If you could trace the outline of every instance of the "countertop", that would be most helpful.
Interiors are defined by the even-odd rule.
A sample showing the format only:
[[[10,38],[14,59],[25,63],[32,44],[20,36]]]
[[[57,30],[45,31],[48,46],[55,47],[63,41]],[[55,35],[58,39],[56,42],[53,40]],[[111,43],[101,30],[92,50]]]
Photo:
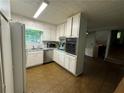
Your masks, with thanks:
[[[52,50],[57,48],[37,48],[35,49],[26,49],[26,52],[35,52],[39,51]]]
[[[36,52],[48,50],[57,50],[67,54],[72,56],[77,57],[77,55],[72,54],[68,53],[65,51],[61,50],[57,48],[38,48],[36,49],[26,49],[26,52]]]
[[[67,52],[63,50],[61,50],[56,48],[55,50],[57,50],[67,54],[74,57],[76,57],[78,56]]]

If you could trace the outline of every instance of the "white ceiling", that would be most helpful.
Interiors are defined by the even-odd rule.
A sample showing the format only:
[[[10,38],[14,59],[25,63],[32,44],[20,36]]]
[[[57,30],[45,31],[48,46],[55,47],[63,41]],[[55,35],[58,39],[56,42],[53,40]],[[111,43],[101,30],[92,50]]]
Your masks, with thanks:
[[[88,28],[97,28],[111,26],[124,26],[124,0],[47,0],[49,1],[49,5],[43,12],[39,17],[37,20],[40,21],[49,23],[54,24],[58,24],[63,23],[66,19],[68,17],[72,15],[81,11],[87,14],[88,22]],[[12,12],[16,14],[31,18],[33,18],[33,16],[36,11],[42,2],[42,0],[11,0],[11,4]]]

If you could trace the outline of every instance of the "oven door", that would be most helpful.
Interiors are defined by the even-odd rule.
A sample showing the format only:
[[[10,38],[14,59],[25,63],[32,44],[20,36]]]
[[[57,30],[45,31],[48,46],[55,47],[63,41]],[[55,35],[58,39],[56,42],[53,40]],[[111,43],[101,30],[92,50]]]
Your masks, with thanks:
[[[76,44],[74,43],[66,43],[66,52],[76,55]]]

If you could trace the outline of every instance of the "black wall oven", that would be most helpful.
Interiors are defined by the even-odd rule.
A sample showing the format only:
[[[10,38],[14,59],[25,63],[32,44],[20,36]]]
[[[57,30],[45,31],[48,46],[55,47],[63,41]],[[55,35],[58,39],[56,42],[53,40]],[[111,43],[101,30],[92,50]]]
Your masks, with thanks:
[[[76,50],[77,42],[77,38],[66,38],[66,46],[65,51],[72,54],[76,55]]]

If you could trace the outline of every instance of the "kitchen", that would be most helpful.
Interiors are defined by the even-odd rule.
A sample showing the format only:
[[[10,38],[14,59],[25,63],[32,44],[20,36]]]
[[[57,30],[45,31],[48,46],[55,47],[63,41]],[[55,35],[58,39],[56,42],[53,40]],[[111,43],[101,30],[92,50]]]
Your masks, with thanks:
[[[84,62],[81,60],[84,60],[84,56],[85,42],[86,30],[86,26],[79,26],[82,24],[86,25],[84,22],[83,16],[85,16],[81,13],[77,13],[70,17],[63,23],[57,26],[58,27],[48,24],[42,24],[33,20],[20,16],[16,15],[12,15],[13,21],[18,24],[17,22],[20,22],[21,24],[25,24],[25,32],[24,36],[22,35],[25,39],[26,57],[26,66],[27,70],[34,69],[32,68],[36,68],[39,66],[45,65],[45,63],[49,63],[54,62],[56,63],[68,72],[69,72],[75,76],[79,76],[83,72]],[[21,37],[16,35],[16,36],[15,38],[14,38],[14,34],[12,37],[13,37],[13,39],[12,39],[14,43],[20,41],[16,39],[16,38],[17,37]],[[13,25],[12,30],[13,28],[13,34],[15,33],[18,33],[15,28],[16,28],[17,27]],[[20,88],[18,84],[15,84],[15,85],[18,91]],[[80,29],[85,29],[84,32]],[[20,81],[20,83],[23,83],[23,81]],[[18,77],[19,75],[17,74],[16,76]],[[18,39],[22,40],[19,38],[18,38]],[[15,47],[18,48],[18,46]],[[22,46],[23,48],[25,47],[23,46]],[[20,66],[20,64],[17,65]],[[20,46],[19,49],[21,48]],[[20,35],[19,33],[18,35]],[[18,43],[17,45],[19,45]],[[78,54],[78,58],[77,56]],[[19,78],[21,78],[20,76]],[[14,30],[15,29],[15,32]],[[21,32],[21,29],[20,30]],[[24,41],[23,42],[24,44]]]
[[[61,25],[60,24],[57,28],[57,35],[55,39],[53,38],[49,38],[51,37],[55,37],[56,34],[54,33],[55,34],[51,33],[53,34],[46,33],[42,33],[44,34],[40,37],[39,38],[43,37],[43,40],[40,42],[32,43],[31,45],[30,41],[32,40],[32,41],[34,40],[30,39],[31,37],[26,37],[27,41],[28,39],[29,38],[29,44],[26,44],[27,54],[27,63],[26,67],[30,67],[38,65],[45,63],[45,59],[46,61],[48,58],[48,62],[53,62],[51,61],[59,62],[61,63],[57,63],[61,65],[61,66],[67,69],[69,69],[68,65],[69,63],[65,62],[66,63],[67,63],[67,65],[68,66],[64,67],[64,55],[65,56],[69,58],[68,60],[73,60],[74,64],[71,64],[73,65],[71,66],[75,68],[71,68],[70,68],[69,72],[70,71],[74,74],[76,75],[76,69],[75,71],[76,64],[76,46],[79,31],[78,28],[79,30],[79,25],[80,23],[78,21],[80,18],[80,13],[73,16],[73,19],[74,20],[76,21],[73,21],[73,28],[74,29],[72,33],[70,32],[65,33],[66,31],[64,30],[69,29],[71,29],[72,27],[68,28],[65,28],[65,23]],[[68,20],[68,25],[70,25],[71,26],[72,23],[69,22],[72,20],[72,17],[71,16]],[[71,42],[74,43],[74,48],[73,45],[69,45],[69,41],[71,44]],[[26,34],[26,36],[30,35],[31,30],[30,32],[29,30],[29,33]],[[38,30],[34,30],[34,31],[38,33]],[[48,37],[44,38],[46,34],[46,36]],[[39,40],[35,40],[33,41],[37,41]],[[76,22],[78,22],[78,23],[77,25]],[[73,48],[70,50],[68,49]],[[27,33],[28,30],[26,30]],[[67,30],[70,31],[72,30]],[[76,31],[78,32],[73,32]],[[35,34],[31,34],[34,35],[35,35]],[[38,43],[40,44],[35,44]],[[74,65],[75,63],[75,66],[73,66]],[[75,27],[75,23],[76,25]],[[68,27],[70,27],[68,26],[66,26]],[[33,29],[32,32],[33,33]],[[35,36],[37,37],[39,36]],[[36,39],[38,38],[34,38]],[[68,43],[68,47],[67,45]],[[66,45],[66,49],[65,47]],[[71,17],[71,20],[70,19]],[[76,29],[78,30],[75,30]],[[52,36],[53,35],[55,36]],[[66,38],[67,37],[69,38]],[[70,41],[69,40],[70,38]]]

